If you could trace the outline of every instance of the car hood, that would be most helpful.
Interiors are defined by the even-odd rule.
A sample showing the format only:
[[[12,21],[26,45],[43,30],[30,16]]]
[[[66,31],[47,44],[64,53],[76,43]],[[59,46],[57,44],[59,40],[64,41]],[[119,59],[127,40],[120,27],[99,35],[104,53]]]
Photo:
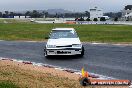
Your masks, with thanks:
[[[80,38],[61,38],[57,39],[49,39],[47,43],[47,45],[55,45],[59,46],[66,45],[79,44],[81,44],[80,40],[78,39]]]

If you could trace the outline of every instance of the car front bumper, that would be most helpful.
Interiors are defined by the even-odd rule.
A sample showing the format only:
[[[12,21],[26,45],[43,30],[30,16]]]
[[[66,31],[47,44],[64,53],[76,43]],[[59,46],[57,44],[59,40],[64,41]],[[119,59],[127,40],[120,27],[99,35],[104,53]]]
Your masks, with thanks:
[[[71,48],[73,49],[46,49],[47,56],[48,55],[76,55],[81,54],[82,50],[83,49],[75,49]]]

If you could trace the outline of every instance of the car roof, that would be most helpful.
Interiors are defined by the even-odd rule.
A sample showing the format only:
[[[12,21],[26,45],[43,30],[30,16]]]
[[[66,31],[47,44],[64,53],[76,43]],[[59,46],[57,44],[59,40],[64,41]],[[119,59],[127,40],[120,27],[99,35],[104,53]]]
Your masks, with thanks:
[[[73,28],[54,28],[56,29],[51,29],[54,30],[76,30]]]

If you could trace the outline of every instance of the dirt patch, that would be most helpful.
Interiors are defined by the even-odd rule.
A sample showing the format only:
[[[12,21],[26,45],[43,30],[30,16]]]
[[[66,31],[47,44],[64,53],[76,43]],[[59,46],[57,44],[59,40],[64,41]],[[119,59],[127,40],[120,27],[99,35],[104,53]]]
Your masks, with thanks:
[[[53,68],[49,68],[41,66],[34,66],[30,64],[27,64],[16,62],[11,61],[7,60],[4,60],[0,61],[0,82],[6,81],[10,81],[14,83],[20,87],[21,88],[85,88],[81,86],[80,85],[78,80],[80,76],[76,74],[66,72],[66,71],[57,70]],[[89,87],[85,87],[88,88],[129,88],[125,86],[87,86]]]

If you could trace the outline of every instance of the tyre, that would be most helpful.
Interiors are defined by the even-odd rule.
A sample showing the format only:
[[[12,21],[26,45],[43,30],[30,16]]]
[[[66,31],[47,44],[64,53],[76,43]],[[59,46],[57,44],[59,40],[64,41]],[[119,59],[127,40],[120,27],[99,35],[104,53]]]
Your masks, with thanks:
[[[80,55],[78,56],[83,57],[84,55],[84,47],[82,45],[82,51]]]
[[[44,51],[44,55],[47,59],[48,57],[46,50],[45,48]]]

